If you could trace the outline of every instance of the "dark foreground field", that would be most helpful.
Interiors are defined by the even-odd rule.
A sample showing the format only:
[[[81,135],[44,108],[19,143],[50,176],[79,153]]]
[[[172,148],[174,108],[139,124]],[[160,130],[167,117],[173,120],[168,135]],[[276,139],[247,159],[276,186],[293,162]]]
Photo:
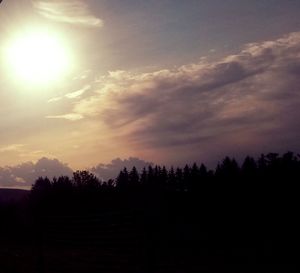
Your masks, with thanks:
[[[7,190],[0,191],[0,273],[90,273],[188,273],[197,272],[218,273],[299,272],[300,242],[300,226],[299,222],[300,208],[300,156],[287,153],[281,157],[276,154],[262,155],[257,162],[248,156],[240,168],[234,159],[227,158],[213,171],[208,171],[204,165],[167,170],[158,166],[145,169],[140,175],[134,167],[131,171],[122,170],[115,181],[100,182],[93,174],[85,171],[74,173],[72,178],[66,177],[55,178],[51,181],[47,178],[39,178],[30,192]]]
[[[1,273],[25,272],[47,272],[52,273],[79,272],[192,272],[298,272],[299,248],[298,209],[294,209],[298,203],[285,198],[286,203],[281,203],[277,198],[276,193],[263,201],[257,194],[253,199],[248,195],[247,200],[234,195],[224,197],[220,191],[198,197],[188,193],[162,193],[149,200],[147,196],[120,195],[114,192],[97,203],[85,200],[81,203],[70,203],[65,207],[54,206],[43,211],[31,212],[27,200],[22,199],[18,205],[11,203],[2,209],[0,257]]]

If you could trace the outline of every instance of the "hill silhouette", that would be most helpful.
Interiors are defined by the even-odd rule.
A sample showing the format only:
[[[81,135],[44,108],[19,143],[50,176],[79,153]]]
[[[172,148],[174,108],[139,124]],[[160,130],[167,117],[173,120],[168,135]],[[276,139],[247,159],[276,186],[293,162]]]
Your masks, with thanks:
[[[29,190],[15,189],[4,188],[0,188],[0,203],[3,202],[10,202],[10,201],[14,202],[19,201],[29,196],[30,191]]]

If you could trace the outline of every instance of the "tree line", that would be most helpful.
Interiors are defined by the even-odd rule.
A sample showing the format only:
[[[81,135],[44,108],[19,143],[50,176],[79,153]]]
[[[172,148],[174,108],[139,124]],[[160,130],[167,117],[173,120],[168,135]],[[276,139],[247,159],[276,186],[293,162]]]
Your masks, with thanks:
[[[289,183],[300,179],[300,156],[292,152],[288,152],[282,155],[275,153],[263,154],[257,159],[247,156],[240,165],[234,158],[226,157],[220,162],[214,170],[210,170],[203,164],[199,165],[195,163],[192,165],[186,165],[182,168],[176,168],[172,167],[168,169],[164,166],[151,166],[145,167],[140,173],[134,166],[130,171],[125,167],[119,174],[116,179],[111,179],[107,181],[103,181],[88,171],[78,171],[74,172],[73,177],[61,176],[57,178],[50,179],[46,177],[42,177],[38,178],[32,188],[32,193],[53,191],[62,194],[72,191],[93,192],[104,191],[117,191],[121,192],[141,190],[144,189],[173,191],[180,192],[193,192],[208,184],[217,185],[219,182],[228,184],[237,183],[242,183],[246,184],[252,182],[252,185],[262,182],[265,184],[271,182],[275,185],[279,182],[284,182]]]

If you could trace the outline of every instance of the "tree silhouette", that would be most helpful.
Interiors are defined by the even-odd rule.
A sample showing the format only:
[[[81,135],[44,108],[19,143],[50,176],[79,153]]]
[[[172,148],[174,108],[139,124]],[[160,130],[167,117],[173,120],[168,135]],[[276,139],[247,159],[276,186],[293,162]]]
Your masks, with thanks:
[[[89,189],[91,190],[98,189],[100,184],[100,182],[98,178],[93,174],[87,171],[77,171],[73,173],[73,183],[79,188]]]
[[[128,187],[129,183],[129,176],[128,172],[126,168],[124,168],[119,174],[116,180],[117,189],[118,187],[120,190],[124,190]]]
[[[139,175],[137,170],[136,167],[133,167],[129,174],[128,178],[129,180],[129,184],[133,187],[137,187],[139,184]]]
[[[244,179],[249,180],[254,180],[257,175],[257,170],[258,172],[257,165],[254,158],[247,156],[244,161],[241,168],[242,175]]]

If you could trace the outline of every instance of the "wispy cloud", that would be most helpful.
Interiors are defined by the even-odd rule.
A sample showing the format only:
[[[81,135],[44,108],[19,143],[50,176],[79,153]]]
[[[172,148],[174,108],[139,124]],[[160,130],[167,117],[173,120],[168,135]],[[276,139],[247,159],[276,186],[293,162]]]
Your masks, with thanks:
[[[63,98],[61,97],[55,97],[50,99],[46,102],[50,103],[59,101]]]
[[[33,0],[32,2],[34,7],[38,13],[47,18],[53,20],[60,22],[80,25],[84,26],[99,27],[103,26],[103,21],[99,18],[93,15],[90,10],[89,6],[83,1],[73,0],[50,0],[52,1]]]
[[[64,96],[70,99],[72,99],[80,97],[82,95],[92,87],[89,85],[84,86],[82,89],[81,89],[67,94]]]
[[[0,153],[9,152],[17,152],[22,151],[25,145],[21,144],[10,144],[12,145],[8,145],[6,146],[0,147]]]
[[[53,97],[46,102],[51,103],[60,101],[65,98],[70,99],[80,99],[81,96],[89,90],[91,89],[91,85],[86,85],[80,89],[73,92],[68,93],[62,96],[57,97]]]

